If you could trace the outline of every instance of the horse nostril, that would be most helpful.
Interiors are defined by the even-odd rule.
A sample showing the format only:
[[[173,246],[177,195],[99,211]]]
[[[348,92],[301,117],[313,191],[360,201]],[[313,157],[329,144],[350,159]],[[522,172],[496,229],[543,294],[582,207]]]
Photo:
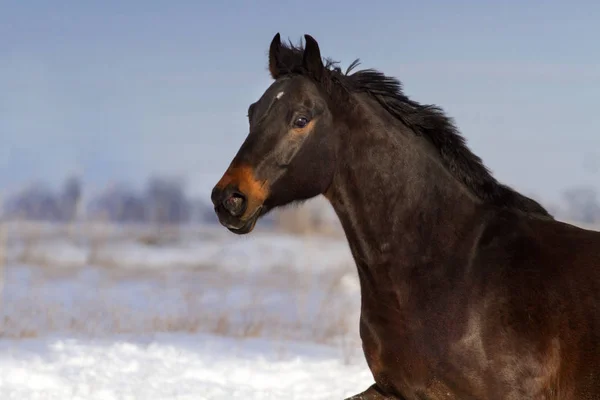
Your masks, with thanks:
[[[246,203],[246,199],[244,195],[237,192],[235,192],[230,195],[226,197],[222,204],[225,209],[233,216],[240,216],[245,211]]]

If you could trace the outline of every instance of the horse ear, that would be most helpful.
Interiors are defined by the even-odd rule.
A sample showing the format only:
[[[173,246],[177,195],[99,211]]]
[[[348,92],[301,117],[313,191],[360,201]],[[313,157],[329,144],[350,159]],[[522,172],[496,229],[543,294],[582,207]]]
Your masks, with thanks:
[[[281,44],[280,33],[277,33],[272,40],[270,45],[269,56],[269,70],[271,75],[273,79],[277,79],[280,74],[280,54]]]
[[[319,46],[316,40],[310,35],[304,35],[306,44],[303,56],[303,65],[306,70],[318,80],[322,75],[325,67],[324,67],[321,56]]]

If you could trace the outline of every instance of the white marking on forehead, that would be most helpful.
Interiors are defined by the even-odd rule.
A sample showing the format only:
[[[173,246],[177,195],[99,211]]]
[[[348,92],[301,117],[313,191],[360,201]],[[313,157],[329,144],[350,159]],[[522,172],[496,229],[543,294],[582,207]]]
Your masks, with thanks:
[[[285,92],[283,91],[279,92],[276,96],[277,101],[278,100],[283,96]]]

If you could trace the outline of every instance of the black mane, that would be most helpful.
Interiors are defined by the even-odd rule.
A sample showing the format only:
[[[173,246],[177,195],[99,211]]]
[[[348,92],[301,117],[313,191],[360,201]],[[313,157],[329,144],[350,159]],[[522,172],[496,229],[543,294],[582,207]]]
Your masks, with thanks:
[[[333,88],[342,88],[346,92],[365,92],[377,100],[380,105],[419,135],[430,141],[438,151],[443,164],[455,178],[461,182],[483,201],[501,207],[515,209],[528,213],[538,214],[542,216],[552,218],[548,211],[537,202],[500,183],[495,179],[479,157],[470,151],[463,136],[459,132],[452,119],[445,115],[442,109],[434,105],[424,105],[410,99],[403,93],[400,81],[373,69],[366,69],[351,73],[359,64],[357,58],[344,73],[336,62],[326,58],[324,65],[326,71],[318,78],[319,83],[331,94],[340,93]],[[294,46],[291,42],[287,45],[282,44],[279,61],[284,68],[283,74],[299,74],[308,76],[314,79],[303,67],[303,46]]]

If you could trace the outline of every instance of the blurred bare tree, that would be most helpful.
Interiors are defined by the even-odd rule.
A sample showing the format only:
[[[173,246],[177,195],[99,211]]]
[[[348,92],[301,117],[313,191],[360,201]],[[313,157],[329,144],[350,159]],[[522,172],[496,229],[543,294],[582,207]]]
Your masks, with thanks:
[[[59,221],[63,218],[60,202],[56,195],[47,186],[37,183],[30,185],[15,195],[7,199],[5,206],[5,214],[6,218],[15,219],[53,221]]]
[[[122,223],[145,223],[146,215],[144,199],[125,185],[113,185],[99,195],[92,199],[88,205],[87,210],[88,217],[93,220],[101,220]]]
[[[80,179],[74,176],[70,176],[65,182],[60,197],[60,202],[63,220],[67,222],[73,222],[77,217],[77,213],[82,193],[82,187]]]
[[[171,225],[177,225],[188,221],[190,216],[190,206],[186,196],[183,183],[179,180],[171,178],[157,177],[152,177],[148,183],[146,193],[146,201],[147,211],[151,222],[160,225],[166,224]]]

